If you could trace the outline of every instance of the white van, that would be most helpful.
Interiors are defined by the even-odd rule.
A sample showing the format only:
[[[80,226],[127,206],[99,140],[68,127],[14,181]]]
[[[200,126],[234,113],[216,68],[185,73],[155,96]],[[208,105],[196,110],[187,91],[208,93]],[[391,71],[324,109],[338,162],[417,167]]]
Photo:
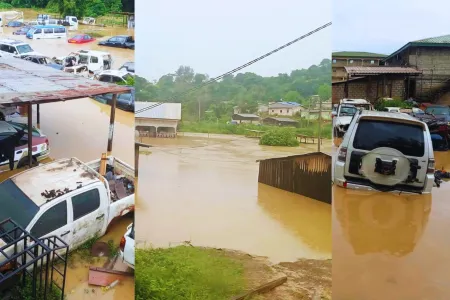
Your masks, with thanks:
[[[363,190],[373,190],[389,192],[430,193],[434,184],[435,163],[432,143],[428,126],[424,123],[406,114],[400,113],[359,110],[354,116],[339,148],[334,170],[334,183],[340,187]]]
[[[8,56],[21,57],[31,55],[43,55],[39,53],[34,51],[29,44],[19,40],[9,39],[1,39],[0,42],[0,55],[3,56]]]
[[[110,53],[106,52],[89,50],[79,50],[81,51],[71,53],[65,57],[56,58],[55,61],[61,64],[65,67],[64,71],[69,72],[74,72],[80,69],[87,69],[91,73],[97,73],[104,70],[110,70],[113,62],[112,58]],[[67,64],[70,60],[75,61],[75,66]],[[84,66],[86,68],[80,68]]]
[[[32,39],[52,39],[67,38],[67,31],[65,27],[64,26],[56,25],[38,25],[40,26],[35,26],[30,29],[26,35],[27,38]]]

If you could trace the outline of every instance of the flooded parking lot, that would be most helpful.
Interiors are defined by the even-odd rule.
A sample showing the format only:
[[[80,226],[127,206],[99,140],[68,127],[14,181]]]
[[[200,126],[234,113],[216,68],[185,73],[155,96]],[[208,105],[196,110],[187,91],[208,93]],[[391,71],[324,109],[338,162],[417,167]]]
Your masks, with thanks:
[[[331,258],[331,232],[330,205],[258,183],[258,164],[255,160],[317,151],[317,145],[302,145],[296,148],[259,146],[257,140],[236,136],[214,135],[197,134],[171,139],[160,139],[142,138],[142,142],[153,145],[150,155],[140,154],[139,193],[136,220],[138,228],[147,228],[137,232],[137,240],[142,243],[163,247],[189,241],[194,245],[234,249],[256,255],[267,256],[272,262],[291,261],[301,258]]]
[[[401,195],[388,193],[355,191],[334,187],[333,204],[333,298],[339,300],[355,299],[366,300],[378,299],[395,300],[421,300],[425,299],[442,300],[447,299],[450,292],[448,281],[450,274],[450,259],[449,254],[450,244],[447,229],[450,225],[450,204],[449,200],[450,184],[444,182],[440,188],[433,188],[432,195]],[[450,152],[435,152],[436,168],[450,170]]]

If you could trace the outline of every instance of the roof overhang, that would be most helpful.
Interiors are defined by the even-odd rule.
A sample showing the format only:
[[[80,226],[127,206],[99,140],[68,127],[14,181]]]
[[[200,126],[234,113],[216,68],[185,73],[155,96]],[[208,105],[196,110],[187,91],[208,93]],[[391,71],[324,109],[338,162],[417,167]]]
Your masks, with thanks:
[[[108,93],[117,94],[126,93],[131,91],[131,87],[101,82],[51,68],[18,58],[10,58],[0,57],[0,105],[13,105],[17,106],[29,104],[36,104],[65,101],[95,96]]]
[[[409,42],[402,47],[385,58],[384,57],[383,61],[386,61],[391,58],[397,55],[407,49],[411,47],[442,47],[446,48],[450,47],[450,43],[427,43],[413,42]]]
[[[391,74],[394,75],[419,75],[423,73],[423,71],[408,67],[385,67],[381,66],[377,67],[354,67],[344,66],[346,72],[351,76],[355,75],[358,76],[375,76]]]

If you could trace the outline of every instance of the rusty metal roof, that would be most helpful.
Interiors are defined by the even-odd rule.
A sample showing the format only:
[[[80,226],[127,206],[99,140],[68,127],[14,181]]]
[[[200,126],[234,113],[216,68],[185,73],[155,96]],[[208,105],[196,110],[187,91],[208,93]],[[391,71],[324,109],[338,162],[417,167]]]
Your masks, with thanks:
[[[346,66],[345,69],[348,74],[353,75],[368,75],[391,74],[422,74],[422,71],[407,67],[386,67],[382,66],[376,67],[352,67]]]
[[[89,79],[80,76],[65,72],[17,58],[0,57],[0,104],[11,104],[18,105],[30,103],[34,104],[56,102],[94,96],[109,93],[124,93],[130,91],[130,87],[122,86]]]

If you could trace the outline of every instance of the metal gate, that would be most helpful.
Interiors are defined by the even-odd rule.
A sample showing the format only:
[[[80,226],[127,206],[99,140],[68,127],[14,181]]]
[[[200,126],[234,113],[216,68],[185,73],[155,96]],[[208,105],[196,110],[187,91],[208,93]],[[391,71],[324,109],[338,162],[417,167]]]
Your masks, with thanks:
[[[316,152],[308,154],[262,160],[260,161],[258,182],[266,184],[281,189],[299,194],[307,197],[331,204],[332,200],[331,162],[331,156],[321,152]]]
[[[61,300],[64,299],[65,278],[66,276],[68,252],[69,249],[67,244],[57,236],[53,236],[41,239],[35,238],[28,232],[11,219],[0,222],[0,300],[17,290],[28,290],[32,299],[42,299],[46,300],[50,291],[55,289],[60,290]]]

